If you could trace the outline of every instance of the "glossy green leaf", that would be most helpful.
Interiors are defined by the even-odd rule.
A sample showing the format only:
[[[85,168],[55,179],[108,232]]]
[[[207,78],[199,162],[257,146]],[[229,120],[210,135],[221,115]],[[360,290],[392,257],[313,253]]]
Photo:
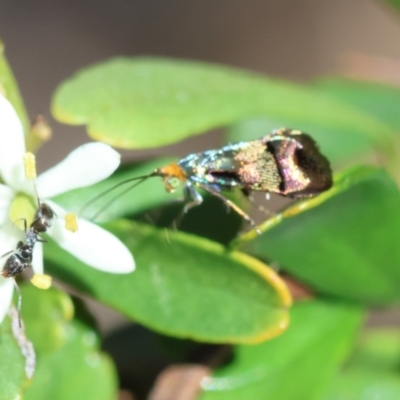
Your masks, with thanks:
[[[400,88],[372,82],[359,81],[341,78],[326,78],[315,82],[315,87],[330,96],[343,103],[346,103],[357,108],[362,111],[383,121],[396,132],[400,134]]]
[[[0,326],[0,389],[0,400],[17,399],[22,392],[22,390],[28,383],[28,379],[25,374],[25,361],[20,349],[12,332],[10,318],[6,317]]]
[[[26,333],[29,338],[35,345],[35,350],[42,353],[49,352],[53,352],[65,345],[68,336],[69,324],[73,317],[74,312],[74,308],[70,298],[67,294],[53,289],[45,290],[39,289],[32,285],[25,285],[21,287],[23,303],[21,314],[26,327]],[[43,334],[43,326],[46,326],[46,335]]]
[[[62,84],[54,94],[52,107],[54,116],[62,122],[73,124],[86,124],[90,137],[124,148],[136,148],[153,147],[175,142],[217,127],[226,126],[251,117],[264,117],[284,123],[289,122],[296,128],[312,124],[322,131],[334,127],[339,134],[343,129],[362,136],[367,143],[387,145],[386,141],[391,139],[392,133],[384,124],[346,105],[340,103],[309,88],[230,68],[202,63],[158,58],[118,58],[84,69]]]
[[[400,332],[395,329],[375,329],[364,334],[362,340],[357,347],[355,353],[349,362],[332,382],[326,393],[320,400],[355,400],[353,399],[368,400],[380,399],[389,400],[398,400],[400,397],[400,384],[398,367],[400,358]]]
[[[29,126],[30,126],[29,119],[20,94],[19,89],[10,67],[6,59],[4,45],[0,39],[0,93],[4,90],[4,94],[13,105],[22,122],[25,132],[28,132]]]
[[[314,301],[295,304],[291,312],[291,324],[287,331],[278,338],[256,346],[237,346],[232,363],[213,372],[213,376],[203,380],[202,385],[204,391],[201,400],[227,400],[236,399],[257,400],[264,399],[297,400],[301,399],[316,400],[324,390],[348,354],[357,331],[362,321],[362,312],[359,308],[339,303],[332,303],[320,301]]]
[[[192,338],[200,341],[240,343],[258,342],[277,335],[285,329],[288,322],[288,310],[291,300],[286,286],[274,272],[263,263],[240,252],[227,252],[226,248],[214,242],[187,234],[131,223],[127,221],[119,221],[109,226],[112,230],[131,250],[135,257],[137,268],[134,273],[120,275],[101,272],[86,266],[53,244],[46,247],[47,270],[64,281],[69,283],[99,300],[119,310],[127,316],[156,331],[183,338]]]
[[[260,227],[264,234],[256,238],[250,246],[255,253],[279,264],[281,268],[289,272],[318,292],[364,303],[385,304],[400,299],[400,249],[398,243],[400,231],[400,193],[395,183],[384,170],[371,167],[356,167],[338,176],[334,187],[318,197],[299,202],[266,222]],[[257,235],[250,231],[236,242],[243,243],[252,239]]]

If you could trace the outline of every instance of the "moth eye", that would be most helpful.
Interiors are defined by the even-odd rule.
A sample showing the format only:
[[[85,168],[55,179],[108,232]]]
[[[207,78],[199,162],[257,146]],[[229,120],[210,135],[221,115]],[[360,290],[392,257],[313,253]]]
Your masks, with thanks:
[[[174,189],[178,188],[180,184],[180,180],[179,179],[175,177],[172,177],[167,179],[167,184],[173,189]]]

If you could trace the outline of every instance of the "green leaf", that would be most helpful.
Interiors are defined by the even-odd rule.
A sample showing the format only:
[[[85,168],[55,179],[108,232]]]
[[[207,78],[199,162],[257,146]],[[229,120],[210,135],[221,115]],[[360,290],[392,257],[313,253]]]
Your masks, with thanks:
[[[322,92],[343,103],[347,103],[370,115],[379,119],[384,122],[396,132],[400,134],[400,88],[372,82],[359,81],[341,78],[335,78],[331,77],[316,81],[314,86]]]
[[[118,221],[108,227],[125,243],[135,256],[137,267],[136,272],[121,275],[102,272],[89,268],[53,244],[46,246],[45,257],[49,263],[47,269],[54,275],[120,311],[130,318],[157,331],[178,337],[210,342],[251,343],[258,342],[280,334],[285,328],[288,322],[288,310],[291,300],[286,286],[274,271],[259,261],[239,252],[227,252],[226,248],[208,240],[186,234],[123,221]]]
[[[115,397],[117,384],[114,367],[108,357],[98,351],[99,341],[97,335],[92,329],[76,318],[71,320],[72,305],[67,295],[53,289],[44,291],[28,287],[23,287],[23,317],[28,338],[32,340],[37,354],[37,365],[32,382],[24,393],[24,399],[30,400],[43,399],[61,400],[74,399],[85,399],[108,400]],[[51,344],[44,344],[47,339]],[[57,337],[56,335],[57,327],[59,332]]]
[[[395,183],[384,170],[371,167],[358,167],[349,170],[337,177],[335,185],[332,189],[317,197],[297,203],[264,223],[260,229],[266,233],[256,238],[250,246],[253,252],[263,257],[279,263],[281,268],[287,271],[319,292],[365,303],[384,304],[400,299],[400,252],[398,242],[400,230],[400,193]],[[256,235],[250,231],[235,243],[239,244],[251,240]]]
[[[362,340],[357,347],[354,355],[349,362],[332,382],[326,393],[320,400],[344,400],[363,399],[367,400],[371,399],[399,400],[400,396],[400,386],[398,366],[400,351],[400,339],[399,331],[395,329],[375,329],[364,334]]]
[[[278,338],[255,346],[237,346],[232,363],[213,372],[213,376],[203,381],[202,385],[204,391],[201,400],[227,400],[236,399],[257,400],[264,399],[297,400],[301,399],[316,400],[327,386],[337,370],[348,354],[356,333],[363,319],[361,309],[340,303],[332,303],[320,301],[313,301],[295,304],[292,309],[291,316],[291,324],[287,331]]]
[[[392,137],[391,131],[382,123],[346,105],[340,103],[310,88],[282,81],[269,79],[259,75],[235,69],[202,63],[158,58],[118,58],[84,69],[59,86],[54,95],[52,106],[54,116],[62,122],[81,125],[86,123],[90,137],[123,148],[144,148],[169,144],[214,128],[233,124],[244,119],[263,117],[276,121],[289,122],[296,128],[311,124],[321,131],[334,129],[337,134],[343,130],[362,137],[368,145],[377,144],[387,147]]]
[[[4,44],[0,39],[0,94],[4,89],[4,94],[7,98],[13,105],[17,113],[20,118],[24,128],[26,134],[29,130],[30,125],[28,116],[20,94],[18,86],[14,77],[11,69],[6,59],[4,52]]]
[[[10,318],[6,317],[4,321],[0,325],[0,389],[0,400],[18,399],[21,394],[23,387],[27,385],[28,380],[25,374],[25,361],[20,349],[12,333]]]

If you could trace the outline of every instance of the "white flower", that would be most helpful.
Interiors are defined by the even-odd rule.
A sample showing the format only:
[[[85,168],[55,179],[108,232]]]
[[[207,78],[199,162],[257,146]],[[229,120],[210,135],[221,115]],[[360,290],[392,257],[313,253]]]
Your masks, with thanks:
[[[128,273],[134,270],[135,266],[132,255],[123,243],[116,237],[109,232],[90,222],[82,219],[78,221],[79,230],[75,233],[66,230],[64,226],[66,211],[61,207],[50,200],[54,196],[76,188],[92,185],[110,176],[116,169],[120,162],[120,155],[109,146],[103,143],[90,143],[79,147],[70,153],[63,161],[39,176],[36,181],[37,191],[40,197],[40,201],[49,205],[58,216],[52,226],[47,232],[60,246],[88,265],[103,271],[115,273]],[[15,249],[22,234],[10,219],[9,214],[10,207],[17,195],[23,193],[29,195],[36,201],[36,196],[32,182],[25,177],[23,165],[23,158],[26,152],[22,125],[12,105],[4,96],[0,94],[0,177],[4,183],[0,185],[0,256]],[[0,324],[8,310],[12,299],[13,289],[13,283],[12,279],[0,276]],[[35,274],[43,274],[43,252],[42,243],[37,242],[35,246],[32,265]],[[5,263],[7,255],[0,260]]]

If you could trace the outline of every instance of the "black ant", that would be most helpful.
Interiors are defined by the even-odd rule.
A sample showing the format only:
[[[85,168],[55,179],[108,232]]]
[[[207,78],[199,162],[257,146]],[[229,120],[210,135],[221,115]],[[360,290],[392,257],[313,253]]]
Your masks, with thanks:
[[[38,242],[46,242],[46,240],[39,235],[45,232],[51,227],[55,214],[51,207],[44,203],[41,203],[38,199],[38,208],[35,213],[33,222],[30,225],[28,230],[24,219],[25,231],[25,244],[22,240],[18,242],[16,249],[3,255],[3,257],[11,253],[12,253],[7,259],[4,265],[1,275],[6,278],[13,278],[18,295],[18,314],[20,314],[21,305],[22,301],[20,289],[16,283],[14,278],[32,264],[34,246]]]

